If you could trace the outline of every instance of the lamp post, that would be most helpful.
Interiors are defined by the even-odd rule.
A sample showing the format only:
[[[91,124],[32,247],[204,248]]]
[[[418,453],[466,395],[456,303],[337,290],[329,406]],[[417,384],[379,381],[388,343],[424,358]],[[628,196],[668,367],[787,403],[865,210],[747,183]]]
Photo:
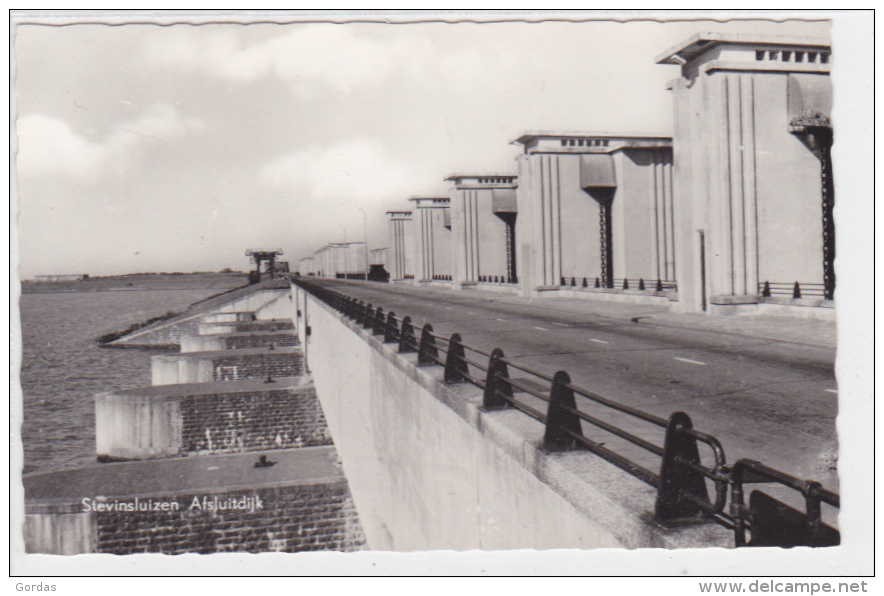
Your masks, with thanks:
[[[360,207],[357,209],[363,214],[364,222],[364,277],[365,281],[368,281],[369,265],[369,255],[367,225],[367,215],[365,211]]]

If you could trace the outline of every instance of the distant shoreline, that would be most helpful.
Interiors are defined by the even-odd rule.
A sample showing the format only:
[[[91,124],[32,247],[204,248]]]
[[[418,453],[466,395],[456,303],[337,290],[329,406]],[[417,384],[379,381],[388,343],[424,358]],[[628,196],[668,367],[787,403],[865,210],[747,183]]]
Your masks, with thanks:
[[[111,291],[180,291],[205,289],[222,291],[249,284],[247,274],[239,272],[205,273],[183,273],[135,274],[101,277],[91,277],[80,281],[73,280],[48,282],[27,280],[21,282],[21,294],[38,294],[81,293]]]

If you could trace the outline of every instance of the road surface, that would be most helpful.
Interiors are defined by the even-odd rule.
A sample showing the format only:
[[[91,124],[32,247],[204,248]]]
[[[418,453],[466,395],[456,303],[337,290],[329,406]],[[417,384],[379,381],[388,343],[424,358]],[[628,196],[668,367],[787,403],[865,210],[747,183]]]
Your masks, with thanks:
[[[729,464],[747,456],[799,477],[815,479],[837,491],[837,441],[835,423],[838,401],[834,372],[834,323],[800,321],[793,325],[815,330],[804,340],[793,331],[778,339],[776,330],[792,323],[771,318],[769,327],[762,319],[746,320],[746,327],[764,331],[760,335],[738,330],[726,332],[701,322],[694,330],[664,325],[666,307],[571,299],[532,299],[475,290],[457,291],[441,288],[310,279],[316,282],[396,313],[396,317],[411,316],[418,332],[423,324],[430,321],[436,333],[447,337],[457,331],[465,344],[489,351],[499,346],[509,359],[549,374],[566,369],[573,383],[603,396],[666,418],[676,410],[690,414],[695,428],[715,435],[723,443]],[[661,446],[662,432],[645,424],[646,436]],[[832,341],[818,341],[829,334]],[[615,415],[608,420],[624,421]],[[630,431],[638,428],[625,422]]]

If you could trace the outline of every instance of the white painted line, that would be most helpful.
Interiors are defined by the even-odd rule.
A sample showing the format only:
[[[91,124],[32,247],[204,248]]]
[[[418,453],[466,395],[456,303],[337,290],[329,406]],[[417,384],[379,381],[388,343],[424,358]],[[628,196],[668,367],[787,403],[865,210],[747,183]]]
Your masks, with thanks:
[[[211,467],[207,467],[207,470],[216,470],[220,468],[217,466],[209,466]]]
[[[685,358],[678,357],[674,357],[675,360],[677,360],[688,363],[699,365],[706,365],[706,363],[698,361]]]
[[[827,389],[824,391],[831,393],[837,394],[839,392],[836,390],[831,389]]]
[[[564,323],[554,322],[552,324],[557,326],[564,327],[568,327],[569,325]]]
[[[544,331],[548,330],[548,329],[541,327],[539,327],[535,326],[534,328],[538,330],[542,330]]]
[[[603,344],[608,344],[609,342],[593,338],[590,338],[590,341]]]
[[[505,322],[507,319],[500,318],[496,318],[497,321]]]

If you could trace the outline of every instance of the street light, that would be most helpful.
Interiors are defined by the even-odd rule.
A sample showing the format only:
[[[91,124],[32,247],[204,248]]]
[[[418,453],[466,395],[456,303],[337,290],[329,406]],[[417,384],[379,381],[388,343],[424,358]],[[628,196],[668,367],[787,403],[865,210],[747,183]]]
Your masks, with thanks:
[[[364,275],[365,281],[368,281],[369,265],[369,255],[367,225],[367,215],[365,211],[360,207],[357,208],[363,214],[364,222],[364,242],[365,240],[364,249]]]

